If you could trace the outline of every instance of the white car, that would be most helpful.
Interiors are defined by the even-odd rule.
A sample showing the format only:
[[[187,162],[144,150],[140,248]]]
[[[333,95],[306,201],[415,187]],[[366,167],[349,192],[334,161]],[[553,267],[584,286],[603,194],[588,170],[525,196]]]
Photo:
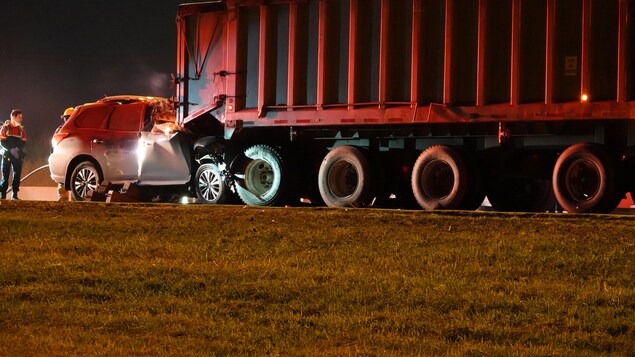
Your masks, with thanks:
[[[128,182],[136,182],[141,186],[187,185],[190,181],[192,168],[191,147],[187,135],[176,130],[174,107],[170,101],[164,98],[137,96],[115,96],[78,106],[70,117],[55,133],[52,140],[52,152],[49,158],[49,167],[52,179],[70,191],[73,200],[85,200],[89,192],[96,189],[98,185],[107,182],[116,185],[122,185]]]

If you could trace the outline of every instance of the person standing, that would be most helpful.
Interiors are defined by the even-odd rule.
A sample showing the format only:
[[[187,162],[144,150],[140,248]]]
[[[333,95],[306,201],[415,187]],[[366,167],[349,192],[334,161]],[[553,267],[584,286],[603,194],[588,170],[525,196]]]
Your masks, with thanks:
[[[70,107],[66,109],[65,110],[61,116],[63,123],[67,123],[66,122],[74,112],[75,111],[74,107]],[[62,127],[60,125],[60,127],[58,129]]]
[[[2,178],[0,181],[0,199],[6,199],[9,181],[9,174],[12,167],[13,172],[12,179],[12,198],[17,201],[21,177],[22,163],[25,153],[26,133],[22,125],[23,115],[21,109],[14,109],[11,113],[11,119],[6,121],[0,129],[0,146],[2,147],[3,155],[1,164]]]
[[[67,191],[63,183],[58,183],[57,187],[58,197],[58,201],[69,201],[70,199],[70,192]],[[63,123],[55,130],[55,134],[56,134],[60,131],[63,126],[74,112],[76,110],[72,107],[70,107],[66,109],[65,110],[61,116]]]

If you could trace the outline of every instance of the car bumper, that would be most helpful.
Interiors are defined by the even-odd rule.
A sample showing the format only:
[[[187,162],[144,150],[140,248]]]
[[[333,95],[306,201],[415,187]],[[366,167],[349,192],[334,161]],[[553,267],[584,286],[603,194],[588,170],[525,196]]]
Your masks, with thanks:
[[[50,155],[48,160],[49,166],[50,175],[53,181],[60,183],[65,184],[66,176],[66,169],[68,165],[68,161],[64,154],[62,155],[54,153]]]

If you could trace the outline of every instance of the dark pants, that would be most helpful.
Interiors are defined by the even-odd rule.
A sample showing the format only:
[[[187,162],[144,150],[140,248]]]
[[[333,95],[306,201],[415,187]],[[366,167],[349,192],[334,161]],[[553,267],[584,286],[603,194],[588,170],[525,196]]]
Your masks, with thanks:
[[[2,178],[0,181],[0,195],[5,199],[9,182],[9,175],[11,167],[13,167],[12,188],[13,196],[17,197],[17,192],[18,194],[20,184],[22,167],[22,160],[13,158],[9,159],[7,155],[12,155],[9,153],[5,153],[5,156],[2,157],[1,172],[2,170]]]

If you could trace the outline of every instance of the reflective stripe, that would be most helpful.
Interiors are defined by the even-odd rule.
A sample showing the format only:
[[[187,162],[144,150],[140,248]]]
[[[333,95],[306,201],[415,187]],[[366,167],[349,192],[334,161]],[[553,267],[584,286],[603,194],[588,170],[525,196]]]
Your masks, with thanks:
[[[0,131],[0,140],[3,140],[10,136],[15,137],[21,138],[24,141],[26,141],[26,136],[23,128],[21,125],[17,126],[13,126],[8,120],[2,127]]]

